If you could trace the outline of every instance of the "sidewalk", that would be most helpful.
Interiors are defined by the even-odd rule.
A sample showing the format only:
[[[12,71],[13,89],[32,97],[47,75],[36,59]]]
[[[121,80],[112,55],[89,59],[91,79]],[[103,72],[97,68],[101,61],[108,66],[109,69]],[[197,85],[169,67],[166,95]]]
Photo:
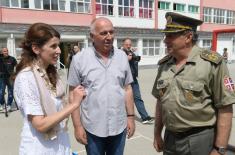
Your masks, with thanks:
[[[0,125],[1,123],[0,132],[0,155],[14,155],[18,154],[18,150],[20,139],[20,134],[22,126],[22,118],[19,111],[9,113],[9,118],[5,118],[3,113],[0,114]],[[157,153],[153,147],[153,125],[144,125],[140,122],[138,118],[136,120],[136,130],[135,134],[132,138],[127,140],[125,150],[125,155],[162,155],[162,153]],[[156,69],[144,69],[140,70],[139,77],[139,82],[142,96],[145,102],[146,109],[151,116],[154,116],[155,106],[156,99],[151,95],[152,86],[154,82],[156,75]],[[77,151],[79,155],[86,155],[84,146],[78,144],[74,138],[73,133],[73,129],[71,120],[70,118],[69,127],[69,134],[70,134],[72,150]],[[235,115],[234,113],[233,122],[233,127],[232,129],[229,143],[235,145]],[[235,82],[235,63],[231,64],[228,64],[232,78],[233,78]],[[138,112],[136,113],[139,118]],[[234,107],[235,110],[235,104]]]

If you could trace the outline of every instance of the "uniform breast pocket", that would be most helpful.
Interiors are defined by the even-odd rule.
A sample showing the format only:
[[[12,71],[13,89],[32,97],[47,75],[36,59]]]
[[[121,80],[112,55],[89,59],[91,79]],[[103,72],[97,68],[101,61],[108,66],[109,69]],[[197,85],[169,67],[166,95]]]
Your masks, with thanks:
[[[203,91],[204,84],[200,82],[189,81],[186,81],[182,82],[182,92],[185,99],[187,103],[201,103],[202,101],[202,89]]]
[[[169,85],[169,80],[158,80],[157,83],[156,90],[158,98],[162,101],[167,98],[168,95],[169,97],[169,91],[168,93],[169,89],[168,91],[169,87],[168,89]]]

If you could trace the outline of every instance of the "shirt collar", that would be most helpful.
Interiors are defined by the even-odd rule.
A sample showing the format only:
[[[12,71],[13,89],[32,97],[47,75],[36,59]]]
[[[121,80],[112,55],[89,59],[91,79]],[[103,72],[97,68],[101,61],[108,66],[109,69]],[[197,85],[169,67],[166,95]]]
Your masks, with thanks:
[[[92,44],[92,48],[95,54],[95,56],[98,56],[96,57],[101,58],[101,54],[97,51],[93,45]],[[114,47],[113,47],[110,52],[108,58],[111,58],[114,54]]]

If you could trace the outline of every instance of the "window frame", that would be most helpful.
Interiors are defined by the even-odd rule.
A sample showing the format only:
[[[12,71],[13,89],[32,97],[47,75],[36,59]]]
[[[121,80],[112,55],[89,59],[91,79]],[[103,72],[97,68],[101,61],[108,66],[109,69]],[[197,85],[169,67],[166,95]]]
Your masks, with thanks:
[[[114,5],[113,0],[106,0],[106,3],[103,2],[103,0],[96,0],[96,10],[95,10],[97,15],[101,15],[114,16]],[[97,6],[100,6],[100,8],[99,12],[97,12]],[[111,8],[112,10],[112,11],[110,10]]]
[[[193,13],[199,13],[199,6],[193,5],[188,5],[188,12]]]
[[[202,47],[206,49],[210,50],[212,45],[212,40],[210,39],[203,39],[202,42]]]
[[[226,24],[233,25],[235,25],[235,11],[231,10],[227,10],[226,19]]]
[[[91,0],[70,0],[69,3],[70,3],[70,7],[69,11],[71,12],[78,13],[89,13],[87,14],[91,13]],[[73,11],[71,9],[71,3],[75,3],[75,9],[77,10]],[[82,11],[79,10],[79,8],[82,8]],[[79,3],[83,5],[81,5],[79,7]]]
[[[149,56],[151,57],[156,56],[160,56],[161,54],[161,40],[159,39],[143,39],[143,51],[142,55],[145,56]],[[152,43],[154,44],[152,45],[150,45],[150,41],[153,41]],[[154,53],[150,54],[150,50],[150,49],[154,51],[151,51],[152,52]],[[148,45],[145,45],[145,41],[147,44]]]
[[[158,1],[158,9],[161,10],[170,10],[170,2],[164,1]],[[165,7],[160,7],[163,6]]]
[[[136,16],[135,13],[135,9],[134,0],[118,0],[118,16],[121,17],[130,17],[132,18]],[[121,5],[120,3],[121,1]]]
[[[225,24],[226,20],[226,15],[225,17],[226,10],[217,8],[214,8],[213,11],[213,23],[220,24]]]
[[[185,12],[185,8],[186,4],[180,3],[173,3],[173,10],[176,11],[181,12]],[[182,7],[182,9],[178,9],[181,8]]]
[[[139,17],[145,19],[153,19],[154,17],[154,1],[152,0],[139,0],[139,11],[138,9],[139,13]],[[146,5],[145,2],[147,2],[147,6],[144,5]]]
[[[213,9],[209,7],[204,7],[203,10],[203,21],[206,23],[213,23],[212,19],[214,19],[212,17],[212,13]]]

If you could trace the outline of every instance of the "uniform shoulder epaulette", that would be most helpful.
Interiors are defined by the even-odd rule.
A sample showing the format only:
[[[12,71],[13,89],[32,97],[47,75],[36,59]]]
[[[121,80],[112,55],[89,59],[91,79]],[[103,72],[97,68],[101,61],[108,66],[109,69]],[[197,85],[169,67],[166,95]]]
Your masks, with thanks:
[[[159,65],[165,62],[171,58],[171,56],[170,55],[166,55],[166,56],[162,58],[162,59],[158,61],[158,65]]]
[[[211,51],[210,51],[205,50],[201,52],[201,58],[202,58],[209,61],[214,63],[217,64],[223,60],[223,58],[219,53]]]

